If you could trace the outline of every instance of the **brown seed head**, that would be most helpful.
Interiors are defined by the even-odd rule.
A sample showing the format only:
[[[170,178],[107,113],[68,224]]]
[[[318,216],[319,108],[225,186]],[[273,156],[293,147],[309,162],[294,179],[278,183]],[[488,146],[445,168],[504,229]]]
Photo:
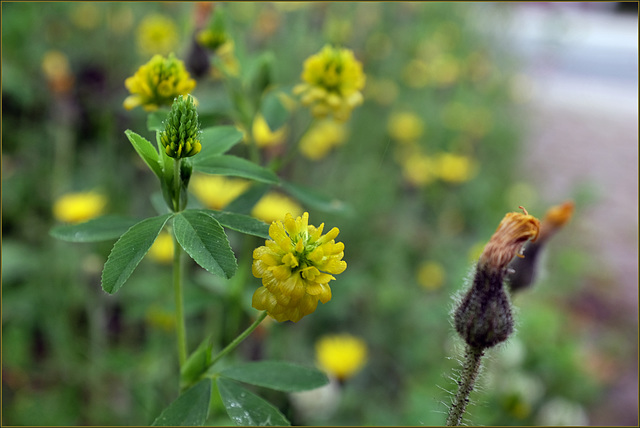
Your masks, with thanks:
[[[540,225],[539,220],[527,213],[526,209],[520,207],[524,213],[511,212],[506,214],[488,243],[485,247],[477,265],[481,266],[485,266],[494,271],[500,271],[505,268],[515,255],[521,256],[520,252],[523,244],[529,240],[535,241],[539,233]]]

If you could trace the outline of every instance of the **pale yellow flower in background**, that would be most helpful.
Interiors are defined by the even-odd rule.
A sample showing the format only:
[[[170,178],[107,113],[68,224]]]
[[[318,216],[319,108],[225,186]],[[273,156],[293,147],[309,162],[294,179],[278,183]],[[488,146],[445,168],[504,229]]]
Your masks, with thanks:
[[[253,208],[251,214],[254,217],[268,223],[282,219],[288,212],[295,216],[300,216],[303,212],[303,208],[294,200],[282,194],[275,192],[269,192],[263,196]]]
[[[368,349],[366,344],[362,339],[349,334],[343,333],[344,334],[327,335],[320,338],[315,345],[318,364],[322,370],[342,381],[352,377],[366,365]]]
[[[476,163],[470,158],[466,156],[443,152],[438,154],[434,158],[435,162],[435,166],[434,166],[436,173],[441,180],[452,183],[461,183],[469,180],[475,176],[477,169]]]
[[[432,291],[441,288],[444,284],[446,275],[444,267],[439,263],[435,261],[424,261],[419,267],[417,275],[418,281],[419,284],[426,289]]]
[[[94,2],[77,2],[73,10],[72,9],[71,19],[76,26],[85,30],[90,30],[94,29],[99,25],[102,12]]]
[[[196,81],[192,79],[185,67],[184,62],[178,59],[172,54],[166,58],[159,54],[153,56],[149,62],[141,66],[134,75],[125,79],[125,86],[131,94],[122,102],[127,111],[141,105],[147,112],[156,110],[161,106],[171,106],[175,98],[181,95],[187,95],[196,87]]]
[[[417,141],[423,134],[425,128],[424,121],[416,113],[408,111],[396,112],[391,115],[388,120],[387,127],[390,136],[395,140],[401,143],[408,143]]]
[[[377,103],[383,106],[389,106],[393,104],[398,97],[399,90],[396,81],[389,79],[377,79],[369,78],[367,82],[367,86],[365,90],[365,96],[373,100]]]
[[[60,94],[67,93],[73,86],[75,78],[72,73],[69,61],[67,55],[60,51],[54,50],[50,50],[45,53],[42,60],[41,66],[52,92]]]
[[[164,264],[169,264],[173,261],[174,251],[174,244],[172,235],[167,232],[162,231],[158,236],[149,250],[148,254],[151,258],[157,262]]]
[[[254,119],[252,129],[253,138],[257,146],[262,148],[276,146],[283,143],[287,137],[288,133],[288,127],[285,125],[276,130],[271,130],[265,118],[261,114],[257,114]]]
[[[435,57],[429,67],[431,80],[432,80],[434,84],[440,87],[447,87],[452,85],[458,81],[461,72],[461,68],[457,59],[451,55],[447,54],[443,54]]]
[[[76,193],[69,193],[62,196],[55,201],[53,207],[53,213],[55,218],[60,221],[70,223],[80,223],[92,219],[101,215],[107,203],[107,198],[102,194],[95,192],[80,192]]]
[[[152,14],[147,16],[142,20],[137,29],[137,42],[140,53],[145,56],[158,54],[163,55],[167,55],[178,47],[179,39],[179,35],[177,26],[173,20],[167,16],[159,14]]]
[[[355,57],[351,50],[336,48],[326,44],[320,52],[306,59],[304,63],[304,69],[301,77],[304,83],[297,85],[293,90],[294,94],[300,95],[302,104],[310,107],[313,116],[321,118],[331,114],[337,120],[344,121],[348,120],[353,109],[363,103],[363,96],[361,92],[365,85],[366,78],[362,70],[362,64]]]
[[[145,318],[146,322],[152,327],[157,328],[166,332],[172,332],[175,328],[175,312],[164,309],[157,305],[153,305],[146,311]]]
[[[413,59],[406,64],[402,71],[402,81],[408,86],[412,88],[424,88],[430,81],[430,71],[429,64],[419,59]]]
[[[345,124],[331,119],[324,119],[317,123],[301,138],[300,145],[300,151],[303,156],[311,160],[317,161],[325,157],[333,148],[343,144],[347,138],[347,130]]]
[[[250,182],[246,180],[237,178],[230,178],[219,175],[196,174],[192,176],[189,184],[189,188],[204,205],[208,208],[216,210],[224,209],[227,205],[247,190],[250,186]]]
[[[437,179],[436,170],[436,163],[432,157],[419,153],[415,153],[406,157],[402,162],[402,168],[403,176],[407,182],[415,186],[420,187],[430,184]]]

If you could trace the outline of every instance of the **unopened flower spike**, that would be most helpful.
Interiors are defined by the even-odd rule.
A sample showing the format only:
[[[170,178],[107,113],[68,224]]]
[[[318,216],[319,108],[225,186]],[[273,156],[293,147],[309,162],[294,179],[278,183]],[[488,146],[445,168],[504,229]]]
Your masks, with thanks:
[[[160,141],[164,148],[166,154],[170,157],[177,159],[193,156],[201,151],[201,144],[199,139],[200,133],[200,125],[198,119],[198,115],[191,95],[186,97],[181,96],[174,101],[170,112],[165,122],[165,128],[160,137]]]
[[[309,214],[305,212],[301,217],[294,218],[291,214],[287,214],[284,221],[273,221],[268,232],[272,240],[266,240],[265,245],[254,250],[252,272],[255,277],[262,278],[262,286],[253,294],[252,305],[255,309],[266,310],[269,315],[280,322],[288,320],[296,322],[305,316],[314,312],[319,301],[326,304],[331,298],[331,290],[328,283],[345,270],[347,265],[342,259],[344,255],[344,243],[334,241],[340,230],[335,227],[323,235],[324,223],[317,228],[308,224]]]

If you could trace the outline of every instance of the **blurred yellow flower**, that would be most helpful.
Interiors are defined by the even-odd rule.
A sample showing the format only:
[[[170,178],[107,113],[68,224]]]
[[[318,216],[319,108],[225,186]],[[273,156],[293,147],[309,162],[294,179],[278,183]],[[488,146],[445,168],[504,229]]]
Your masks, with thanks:
[[[287,213],[297,216],[302,215],[303,208],[296,202],[287,196],[274,192],[269,192],[261,198],[252,210],[251,215],[256,218],[268,223],[282,219]]]
[[[169,264],[173,261],[174,249],[174,244],[172,235],[167,232],[162,231],[158,236],[149,250],[148,254],[151,258],[157,262],[164,264]]]
[[[269,147],[278,145],[284,142],[288,134],[288,127],[285,125],[274,131],[271,130],[266,120],[261,114],[257,114],[254,119],[252,129],[253,139],[258,147]]]
[[[140,53],[146,56],[158,54],[162,55],[166,55],[175,50],[178,46],[179,38],[178,29],[175,23],[170,17],[159,14],[152,14],[145,17],[138,26],[137,33],[137,42]]]
[[[79,2],[74,7],[71,17],[73,22],[76,26],[85,30],[91,30],[97,27],[100,21],[101,13],[95,2]]]
[[[365,342],[361,339],[350,334],[342,333],[344,334],[327,335],[320,338],[316,343],[316,356],[318,363],[322,370],[342,381],[354,376],[366,364],[368,350]]]
[[[185,67],[184,62],[178,59],[171,53],[168,58],[155,54],[150,61],[139,68],[134,75],[125,80],[125,85],[131,94],[125,100],[123,104],[125,108],[129,110],[141,105],[146,111],[152,111],[163,105],[170,106],[176,97],[189,94],[196,87],[196,82],[190,76]]]
[[[414,88],[423,88],[430,82],[430,69],[427,63],[418,59],[414,59],[405,65],[402,71],[402,81],[408,86]]]
[[[345,121],[350,117],[352,110],[363,102],[363,97],[361,91],[364,87],[366,79],[360,62],[356,60],[351,50],[336,48],[326,44],[321,51],[305,60],[303,72],[301,78],[305,82],[294,87],[294,94],[301,95],[301,101],[303,105],[311,107],[312,114],[316,117],[324,117],[331,114],[336,120]]]
[[[475,175],[477,167],[474,161],[468,157],[451,153],[446,153],[442,152],[435,156],[435,170],[440,179],[447,182],[455,183],[459,183],[467,181]]]
[[[436,163],[431,157],[423,154],[415,153],[406,157],[402,161],[403,176],[407,182],[417,187],[421,187],[431,183],[437,178],[436,171]]]
[[[60,221],[71,223],[80,223],[91,219],[97,217],[102,214],[103,210],[107,203],[106,197],[98,192],[87,192],[69,193],[62,196],[55,201],[53,207],[53,213],[55,218]]]
[[[153,327],[158,328],[166,332],[172,332],[175,328],[175,316],[174,312],[166,310],[156,305],[150,307],[146,312],[145,317],[146,321],[149,325]]]
[[[379,104],[384,106],[388,106],[394,103],[398,96],[398,86],[395,81],[388,79],[369,79],[367,85],[365,92],[368,99],[370,98]]]
[[[427,261],[422,263],[419,267],[417,276],[419,284],[426,289],[432,291],[440,288],[443,286],[445,279],[445,271],[442,265],[435,261]]]
[[[307,223],[309,215],[305,212],[302,217],[294,218],[291,214],[287,214],[284,221],[274,221],[269,228],[270,239],[262,246],[255,249],[253,255],[252,273],[257,278],[262,278],[262,286],[255,291],[252,300],[252,307],[259,310],[266,310],[270,316],[280,322],[288,320],[296,322],[316,310],[318,302],[327,303],[331,298],[331,291],[328,282],[335,279],[331,274],[338,275],[348,267],[342,259],[344,255],[344,244],[340,242],[336,243],[335,239],[339,233],[339,229],[335,227],[323,236],[324,223],[317,228]]]
[[[230,178],[219,175],[208,175],[195,173],[192,177],[189,184],[189,187],[199,200],[208,208],[216,210],[224,209],[228,204],[246,191],[250,187],[250,182],[244,179]]]
[[[395,112],[389,118],[387,128],[389,133],[392,138],[402,143],[408,143],[417,141],[422,136],[424,129],[424,121],[416,114],[412,112]]]
[[[41,66],[47,80],[52,91],[59,94],[66,93],[73,87],[74,79],[69,62],[68,57],[62,52],[55,50],[47,51],[43,57]]]
[[[300,150],[303,156],[314,161],[322,159],[335,147],[343,144],[347,138],[347,131],[344,123],[338,122],[332,119],[324,119],[316,124],[301,138],[300,145]]]
[[[445,54],[436,56],[430,64],[430,74],[431,78],[436,85],[440,87],[447,87],[452,85],[459,79],[460,69],[459,61],[451,55]]]

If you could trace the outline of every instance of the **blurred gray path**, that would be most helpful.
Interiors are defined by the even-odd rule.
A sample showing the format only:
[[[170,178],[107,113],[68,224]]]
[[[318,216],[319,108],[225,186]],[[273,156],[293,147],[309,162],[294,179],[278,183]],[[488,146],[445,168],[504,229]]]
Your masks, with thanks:
[[[610,5],[592,3],[590,7],[558,3],[542,5],[532,4],[517,4],[513,17],[513,46],[527,62],[527,74],[530,78],[529,127],[521,162],[523,174],[529,183],[536,187],[542,200],[551,204],[559,203],[588,187],[595,193],[595,201],[582,212],[576,212],[571,227],[582,245],[595,255],[593,271],[611,280],[599,286],[608,288],[615,306],[613,316],[622,318],[637,333],[638,303],[638,15],[613,13]],[[635,365],[622,372],[602,403],[590,411],[591,425],[638,425],[638,373]],[[638,343],[636,334],[630,340]]]

